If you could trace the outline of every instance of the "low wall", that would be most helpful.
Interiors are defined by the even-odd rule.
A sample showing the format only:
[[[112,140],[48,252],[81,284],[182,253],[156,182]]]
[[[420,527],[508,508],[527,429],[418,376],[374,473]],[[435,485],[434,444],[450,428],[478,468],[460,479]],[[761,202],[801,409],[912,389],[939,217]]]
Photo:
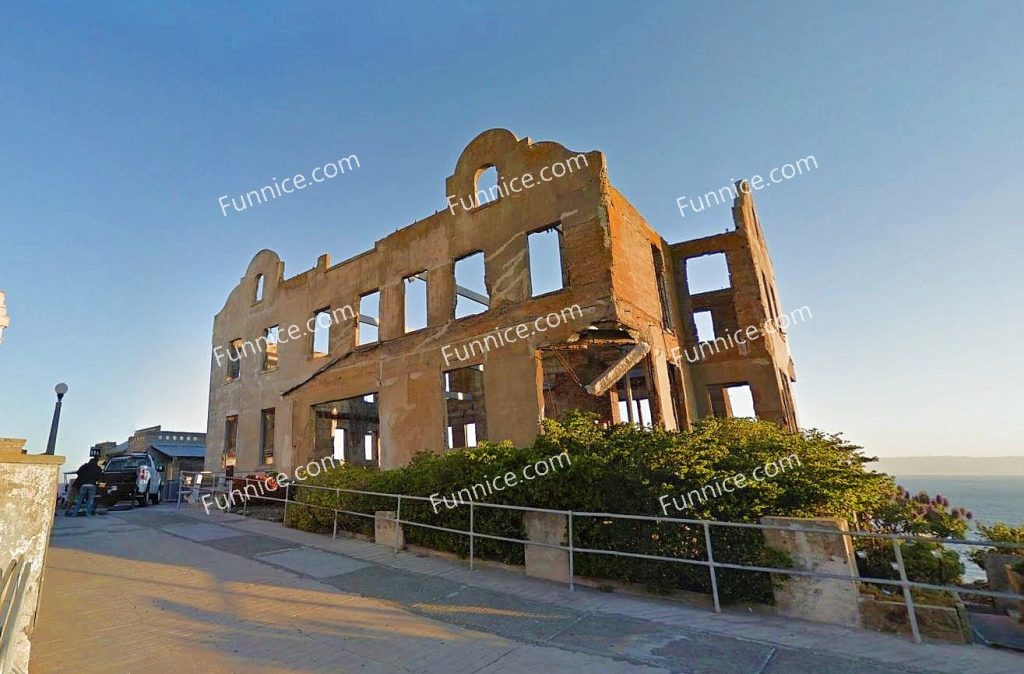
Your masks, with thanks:
[[[375,516],[375,531],[374,542],[394,548],[395,550],[402,549],[405,545],[404,532],[401,525],[394,521],[397,516],[396,511],[376,511]]]
[[[563,582],[569,582],[569,556],[567,550],[558,549],[548,546],[566,546],[567,518],[563,515],[551,513],[523,512],[527,540],[535,544],[526,543],[525,548],[525,573],[530,576]],[[395,511],[375,511],[374,542],[397,550],[405,547],[405,539],[403,525],[393,521],[396,516]]]
[[[915,613],[920,633],[923,637],[957,644],[972,644],[972,636],[966,611],[955,594],[949,594],[953,606],[940,606],[925,604],[919,598],[915,602]],[[907,607],[900,593],[890,600],[885,600],[870,596],[862,595],[860,601],[860,610],[864,628],[881,632],[908,635],[912,634]]]
[[[30,637],[40,596],[43,569],[54,517],[59,466],[64,463],[64,457],[20,454],[20,449],[24,442],[5,438],[0,440],[0,540],[4,544],[0,548],[0,567],[6,568],[11,560],[20,556],[32,566],[20,613],[14,620],[13,664],[23,671],[28,671],[30,648]]]
[[[814,518],[762,517],[762,524],[791,527],[804,527],[834,530],[837,534],[811,533],[796,530],[764,529],[764,535],[768,545],[789,555],[796,569],[848,576],[851,580],[822,579],[803,576],[791,576],[774,589],[778,614],[786,616],[858,628],[861,624],[859,608],[859,589],[853,580],[858,577],[851,537],[840,534],[849,530],[846,521],[838,518]]]
[[[775,607],[751,604],[749,608],[805,620],[910,635],[909,615],[901,594],[872,596],[860,582],[852,540],[845,520],[838,518],[801,518],[768,516],[760,520],[764,524],[783,528],[762,530],[767,546],[787,554],[795,569],[825,573],[844,578],[817,578],[797,575],[779,576],[774,589]],[[517,568],[478,559],[482,565],[521,569],[526,575],[566,583],[570,577],[569,551],[556,546],[567,546],[567,516],[560,513],[523,511],[522,515],[525,532],[525,566]],[[965,607],[955,594],[935,593],[937,601],[931,602],[926,598],[916,600],[916,615],[921,634],[927,638],[961,644],[972,643]],[[395,511],[377,511],[373,541],[397,550],[405,547],[404,525],[395,522]],[[582,577],[576,583],[605,590],[616,589],[635,592],[641,587],[618,581]],[[679,592],[690,605],[709,605],[710,597],[689,592]],[[413,546],[415,552],[453,559],[462,555]],[[822,533],[802,531],[803,528],[821,529]]]
[[[985,553],[984,558],[985,569],[990,591],[996,592],[1013,593],[1005,565],[1012,565],[1021,561],[1024,556],[1004,553]],[[995,598],[994,602],[997,607],[1003,609],[1017,608],[1017,601],[1005,598]]]
[[[569,582],[569,551],[546,546],[565,546],[567,533],[567,516],[555,513],[531,512],[523,512],[527,540],[545,545],[536,545],[526,544],[525,549],[525,567],[527,575],[561,582]]]

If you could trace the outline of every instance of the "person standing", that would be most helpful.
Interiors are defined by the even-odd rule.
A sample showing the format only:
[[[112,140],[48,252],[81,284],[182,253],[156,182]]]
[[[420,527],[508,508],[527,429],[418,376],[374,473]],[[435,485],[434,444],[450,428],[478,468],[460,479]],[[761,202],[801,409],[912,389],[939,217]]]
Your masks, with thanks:
[[[94,515],[95,506],[94,502],[97,490],[96,483],[103,473],[99,466],[97,457],[93,457],[78,469],[75,484],[78,494],[73,506],[67,514],[71,516],[77,516],[81,507],[85,505],[86,515]]]

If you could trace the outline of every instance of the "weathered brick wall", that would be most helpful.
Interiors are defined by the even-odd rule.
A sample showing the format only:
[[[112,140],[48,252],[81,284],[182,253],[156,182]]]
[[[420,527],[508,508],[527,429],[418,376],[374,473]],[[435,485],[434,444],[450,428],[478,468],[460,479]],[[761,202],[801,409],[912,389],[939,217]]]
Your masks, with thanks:
[[[525,175],[540,176],[543,168],[576,159],[577,170],[467,211],[457,203],[377,241],[373,249],[333,266],[325,254],[314,268],[286,280],[279,256],[267,249],[257,254],[215,320],[212,346],[226,346],[232,339],[257,340],[269,326],[279,326],[288,340],[278,348],[278,368],[263,372],[261,354],[242,359],[240,378],[226,382],[226,363],[212,360],[206,468],[218,470],[224,439],[224,417],[238,415],[237,471],[260,469],[260,410],[276,406],[276,468],[287,471],[312,458],[315,422],[310,411],[314,404],[372,393],[379,393],[381,467],[404,465],[417,451],[443,452],[445,444],[445,407],[442,372],[471,365],[483,365],[486,439],[531,443],[547,408],[564,407],[566,400],[544,393],[544,370],[537,351],[599,333],[647,344],[653,418],[674,429],[709,411],[702,387],[711,381],[682,361],[676,378],[668,363],[692,330],[692,302],[677,270],[684,255],[709,243],[705,240],[669,246],[609,182],[602,153],[577,154],[554,142],[536,143],[497,128],[478,135],[464,150],[446,184],[446,194],[456,199],[472,195],[481,170],[494,165],[502,185]],[[775,282],[751,203],[733,209],[742,230],[721,240],[728,252],[737,291],[729,295],[697,298],[729,316],[722,326],[749,324],[766,311],[767,301],[758,284]],[[564,289],[534,297],[531,289],[528,235],[558,224]],[[441,352],[445,345],[458,346],[577,305],[583,313],[559,326],[518,337],[516,341],[454,361]],[[488,311],[456,320],[455,260],[483,252]],[[427,328],[405,334],[404,279],[415,274],[427,278]],[[330,354],[311,354],[312,335],[288,336],[287,326],[305,327],[314,312],[326,307],[343,318],[330,329]],[[379,290],[379,342],[358,346],[359,297]],[[760,387],[774,378],[776,391],[761,391],[756,397],[767,418],[788,418],[778,380],[755,368]],[[730,368],[752,363],[757,353],[726,356]],[[615,408],[612,400],[580,402],[580,407]],[[663,264],[664,287],[660,289],[654,253]],[[260,275],[265,283],[263,300],[254,297]]]
[[[591,151],[575,171],[473,210],[440,211],[377,242],[372,250],[333,266],[323,255],[314,269],[285,280],[283,265],[271,250],[258,253],[215,321],[213,347],[237,338],[256,340],[268,326],[304,325],[316,309],[350,306],[358,313],[359,295],[380,289],[380,343],[356,346],[356,320],[331,325],[330,356],[311,357],[308,335],[280,346],[278,370],[261,373],[262,357],[244,358],[238,381],[226,382],[224,368],[213,363],[211,372],[207,467],[216,470],[223,445],[223,417],[238,414],[238,470],[258,468],[259,409],[278,406],[275,446],[289,449],[280,454],[279,468],[290,469],[312,456],[311,404],[374,392],[380,393],[382,466],[401,465],[416,451],[442,451],[444,436],[444,404],[440,373],[446,369],[484,363],[488,437],[530,442],[537,431],[541,400],[539,372],[532,352],[537,345],[564,339],[611,314],[609,238],[601,211],[605,166],[602,154]],[[537,177],[542,168],[577,155],[555,143],[533,143],[501,129],[482,133],[467,146],[446,186],[447,195],[469,195],[480,168],[493,163],[504,181],[529,173]],[[440,349],[445,345],[482,337],[499,327],[511,326],[578,304],[586,313],[575,325],[559,327],[469,361],[445,363]],[[568,286],[561,291],[531,298],[527,235],[532,231],[561,222],[563,265]],[[455,290],[452,261],[478,251],[484,251],[490,310],[480,315],[454,320]],[[426,272],[428,328],[404,334],[404,277]],[[258,275],[265,279],[264,300],[254,302]]]
[[[713,415],[716,411],[711,399],[720,399],[722,384],[749,383],[757,417],[775,421],[795,429],[798,421],[788,382],[795,374],[784,333],[764,332],[762,328],[766,321],[775,320],[781,311],[772,264],[751,196],[740,192],[733,209],[735,231],[672,244],[671,249],[676,262],[674,284],[679,302],[678,308],[684,324],[683,337],[687,352],[694,361],[688,365],[694,384],[697,416]],[[690,295],[686,277],[685,260],[719,252],[726,255],[730,278],[730,289]],[[700,310],[711,310],[717,339],[756,326],[760,336],[741,345],[723,341],[717,348],[695,352],[698,342],[692,314]]]

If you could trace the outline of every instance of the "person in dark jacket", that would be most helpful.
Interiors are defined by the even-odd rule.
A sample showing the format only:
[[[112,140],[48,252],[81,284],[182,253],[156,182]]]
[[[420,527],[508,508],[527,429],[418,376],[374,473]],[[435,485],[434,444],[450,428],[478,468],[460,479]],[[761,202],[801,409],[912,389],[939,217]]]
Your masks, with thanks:
[[[93,457],[78,469],[75,484],[78,494],[73,507],[66,514],[70,516],[77,516],[83,504],[87,515],[94,515],[95,506],[94,502],[97,490],[96,483],[103,473],[99,466],[97,457]]]

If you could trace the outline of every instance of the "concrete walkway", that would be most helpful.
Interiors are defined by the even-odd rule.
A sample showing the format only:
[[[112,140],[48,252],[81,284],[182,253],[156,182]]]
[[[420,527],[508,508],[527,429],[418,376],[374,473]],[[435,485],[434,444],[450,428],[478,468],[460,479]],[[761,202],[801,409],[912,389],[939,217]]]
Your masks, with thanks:
[[[499,569],[469,570],[464,563],[394,551],[371,543],[316,535],[238,516],[159,506],[91,518],[57,519],[46,565],[44,591],[33,642],[31,674],[58,672],[328,672],[482,674],[543,672],[733,674],[888,674],[898,672],[1017,674],[1024,670],[1024,655],[976,646],[915,645],[899,637],[751,614],[720,614],[663,601],[567,587]]]

